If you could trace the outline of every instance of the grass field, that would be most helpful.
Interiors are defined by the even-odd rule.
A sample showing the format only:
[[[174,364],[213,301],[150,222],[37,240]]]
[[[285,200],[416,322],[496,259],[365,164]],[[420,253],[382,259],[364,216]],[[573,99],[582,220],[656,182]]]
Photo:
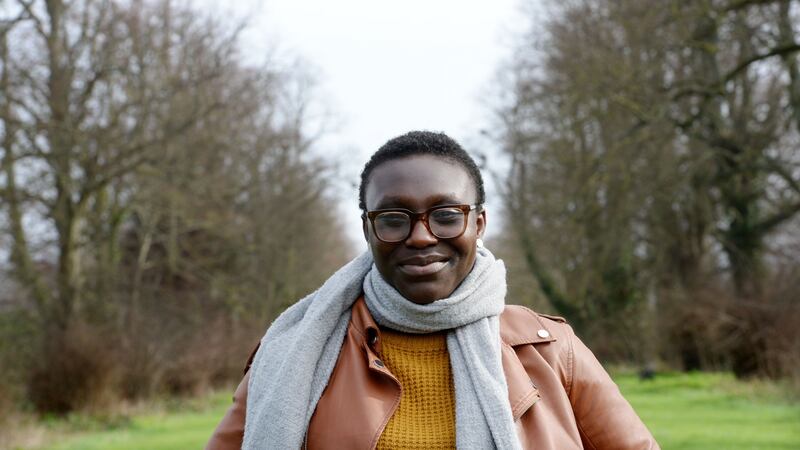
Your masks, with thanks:
[[[662,447],[667,450],[746,450],[800,450],[800,403],[791,404],[777,387],[759,383],[742,383],[725,374],[698,374],[661,374],[655,380],[642,382],[632,375],[620,375],[615,378],[623,392],[654,434]],[[87,431],[56,434],[58,441],[44,448],[51,450],[175,450],[202,448],[211,432],[224,413],[230,399],[229,392],[215,395],[203,401],[167,408],[164,412],[137,416],[127,423],[104,430],[92,429]],[[64,427],[55,423],[52,427]]]
[[[664,449],[699,450],[703,449],[736,450],[760,450],[764,449],[787,450],[800,450],[800,402],[790,403],[782,390],[770,385],[737,382],[730,374],[663,374],[653,381],[640,381],[634,376],[619,376],[614,377],[623,392]]]
[[[232,392],[218,393],[198,401],[180,402],[170,405],[159,412],[135,416],[125,423],[107,426],[106,429],[97,429],[103,426],[91,420],[83,425],[88,431],[72,433],[54,432],[50,434],[54,437],[51,445],[42,448],[49,450],[165,450],[202,449],[216,425],[225,413],[231,401]],[[64,430],[64,424],[53,423],[54,428]]]

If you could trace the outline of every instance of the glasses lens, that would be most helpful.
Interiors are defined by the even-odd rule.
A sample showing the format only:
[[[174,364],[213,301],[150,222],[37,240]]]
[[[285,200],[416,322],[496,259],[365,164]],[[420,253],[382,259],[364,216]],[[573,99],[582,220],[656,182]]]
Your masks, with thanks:
[[[379,239],[389,242],[395,242],[403,240],[408,236],[410,228],[410,218],[406,213],[400,212],[383,212],[374,217],[374,225],[376,234]]]
[[[428,221],[432,233],[439,238],[451,238],[459,236],[464,231],[465,219],[465,215],[460,208],[442,208],[434,210],[430,213]]]

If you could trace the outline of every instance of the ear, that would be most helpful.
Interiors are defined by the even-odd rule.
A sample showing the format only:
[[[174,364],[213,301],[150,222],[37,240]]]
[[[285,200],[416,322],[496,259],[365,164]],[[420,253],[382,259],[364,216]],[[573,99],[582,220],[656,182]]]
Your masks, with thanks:
[[[476,216],[476,224],[477,228],[476,233],[478,238],[483,238],[485,232],[486,226],[486,212],[485,208],[482,208],[480,213]]]

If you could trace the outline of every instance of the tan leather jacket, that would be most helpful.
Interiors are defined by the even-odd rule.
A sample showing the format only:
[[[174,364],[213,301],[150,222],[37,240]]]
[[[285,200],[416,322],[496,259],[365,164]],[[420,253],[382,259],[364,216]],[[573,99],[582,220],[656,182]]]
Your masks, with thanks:
[[[503,366],[509,390],[509,400],[519,436],[524,448],[541,450],[598,449],[659,449],[658,444],[589,349],[579,340],[563,319],[538,314],[522,306],[507,306],[500,318]],[[362,298],[354,306],[346,337],[333,373],[312,417],[306,437],[306,446],[310,449],[374,449],[387,422],[399,404],[402,387],[380,360],[381,348],[380,332]],[[206,450],[240,449],[243,436],[247,390],[249,377],[247,373],[235,392],[233,404],[211,437]]]

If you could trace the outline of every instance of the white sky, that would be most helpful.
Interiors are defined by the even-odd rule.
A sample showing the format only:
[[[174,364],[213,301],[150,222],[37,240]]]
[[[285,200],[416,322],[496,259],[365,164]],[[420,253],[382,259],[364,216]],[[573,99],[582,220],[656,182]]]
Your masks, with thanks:
[[[342,209],[348,220],[346,224],[348,233],[355,242],[362,242],[355,184],[361,169],[371,153],[390,138],[414,129],[443,131],[463,144],[474,141],[480,128],[487,126],[489,115],[485,106],[491,101],[480,96],[487,91],[499,64],[508,54],[510,35],[522,25],[518,0],[437,0],[433,1],[411,0],[400,1],[360,0],[250,0],[234,4],[234,14],[249,16],[251,25],[243,41],[246,54],[263,55],[277,45],[279,55],[298,57],[311,66],[318,82],[321,101],[335,119],[317,148],[342,162]],[[207,0],[195,0],[213,10],[220,11],[218,3]],[[490,197],[489,214],[494,209]]]

